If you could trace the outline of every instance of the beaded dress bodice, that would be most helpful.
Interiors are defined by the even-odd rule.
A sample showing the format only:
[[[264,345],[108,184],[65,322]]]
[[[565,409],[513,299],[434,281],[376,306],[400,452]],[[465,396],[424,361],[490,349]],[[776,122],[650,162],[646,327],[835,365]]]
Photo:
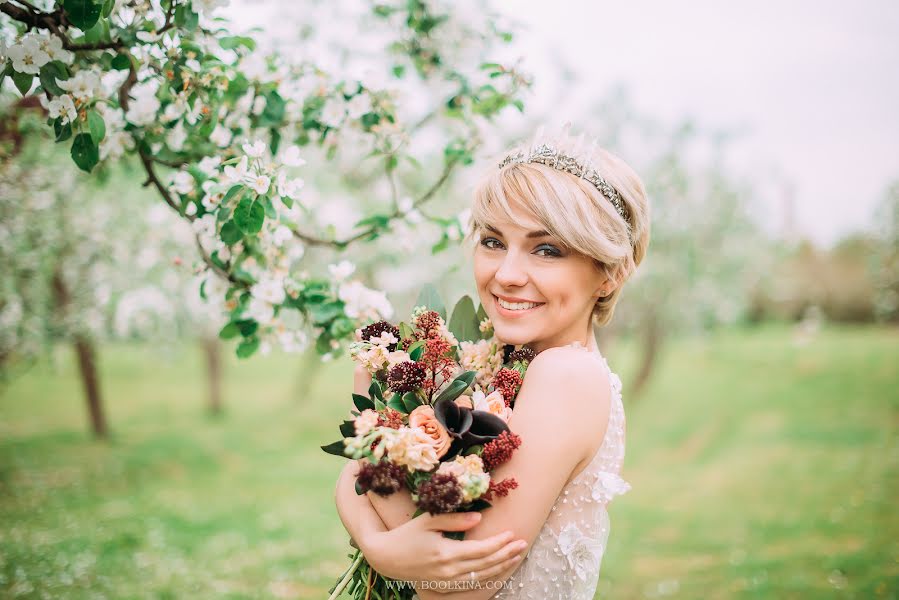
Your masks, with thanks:
[[[608,425],[601,445],[587,466],[562,489],[526,557],[493,598],[499,600],[523,599],[544,600],[588,600],[593,599],[597,585],[601,562],[608,538],[610,527],[607,505],[613,497],[628,491],[630,487],[619,475],[625,452],[625,418],[621,395],[621,382],[619,377],[611,371],[606,360],[600,353],[575,342],[571,346],[579,348],[595,356],[599,366],[608,372],[611,389],[611,398]]]

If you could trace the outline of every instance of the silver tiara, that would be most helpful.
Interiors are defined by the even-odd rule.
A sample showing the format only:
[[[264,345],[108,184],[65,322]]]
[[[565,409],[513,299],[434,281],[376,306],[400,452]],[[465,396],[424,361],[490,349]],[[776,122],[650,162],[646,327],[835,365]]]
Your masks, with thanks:
[[[505,157],[499,164],[499,169],[513,163],[540,163],[556,169],[570,173],[587,181],[597,188],[604,197],[609,200],[621,217],[628,223],[628,213],[625,203],[616,189],[611,185],[591,166],[589,161],[595,149],[596,141],[591,142],[589,149],[585,147],[583,134],[576,140],[565,145],[575,147],[573,154],[568,154],[556,149],[552,141],[543,141],[543,129],[542,125],[535,136],[534,141],[528,150],[519,150]],[[566,123],[559,137],[560,141],[570,139],[568,133],[570,123]]]

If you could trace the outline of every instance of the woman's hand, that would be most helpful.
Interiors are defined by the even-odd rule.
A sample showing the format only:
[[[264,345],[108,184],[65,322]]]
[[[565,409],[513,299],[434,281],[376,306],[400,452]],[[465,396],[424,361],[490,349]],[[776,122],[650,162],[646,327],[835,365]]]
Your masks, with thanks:
[[[425,513],[390,531],[372,533],[359,542],[368,563],[382,575],[393,579],[417,582],[426,581],[440,582],[471,581],[470,573],[474,571],[476,580],[497,575],[517,564],[523,557],[527,543],[523,540],[513,540],[513,534],[510,530],[482,540],[453,540],[442,535],[442,531],[465,531],[476,525],[481,519],[480,513],[474,512],[435,515]],[[432,584],[428,589],[436,589]]]

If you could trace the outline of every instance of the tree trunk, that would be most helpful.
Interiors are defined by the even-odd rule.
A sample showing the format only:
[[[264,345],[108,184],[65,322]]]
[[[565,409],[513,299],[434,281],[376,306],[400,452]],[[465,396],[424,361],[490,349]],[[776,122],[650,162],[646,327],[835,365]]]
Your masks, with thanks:
[[[628,387],[631,391],[629,396],[634,399],[638,398],[645,390],[656,365],[663,337],[663,333],[659,316],[650,309],[643,321],[644,325],[641,336],[642,346],[642,351],[637,372],[632,382]]]
[[[94,435],[99,438],[108,438],[108,429],[102,405],[97,372],[96,353],[93,343],[86,337],[79,334],[74,337],[74,345],[78,361],[80,373],[85,393],[90,421]]]
[[[207,368],[208,411],[211,416],[218,416],[223,413],[222,392],[222,387],[221,383],[222,375],[221,344],[217,337],[205,337],[202,342]]]
[[[78,361],[79,371],[82,381],[92,431],[96,438],[108,438],[108,429],[99,384],[99,378],[97,372],[97,353],[93,343],[88,336],[81,333],[75,333],[72,339]],[[58,267],[52,279],[52,285],[55,303],[64,323],[67,318],[70,308],[70,293],[66,286]]]

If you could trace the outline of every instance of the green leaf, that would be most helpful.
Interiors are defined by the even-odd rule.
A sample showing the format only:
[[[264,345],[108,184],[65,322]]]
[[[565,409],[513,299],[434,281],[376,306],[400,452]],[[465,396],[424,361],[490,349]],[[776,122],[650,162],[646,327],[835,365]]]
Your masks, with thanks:
[[[261,116],[266,125],[280,125],[284,118],[286,107],[286,101],[274,90],[266,94],[266,104]]]
[[[386,405],[381,399],[377,398],[374,400],[375,406],[375,410],[380,412],[386,410]]]
[[[414,337],[414,333],[411,327],[405,322],[401,322],[398,327],[400,334],[401,339],[411,338]]]
[[[243,238],[243,234],[233,220],[229,220],[222,226],[220,234],[221,239],[226,245],[230,246],[238,242]]]
[[[425,349],[426,342],[423,340],[419,340],[409,346],[407,352],[410,356],[413,361],[418,361],[423,353]]]
[[[387,406],[395,410],[404,413],[410,412],[406,409],[406,406],[402,399],[398,394],[394,394],[387,403]]]
[[[27,95],[31,88],[33,83],[34,76],[30,74],[14,72],[12,78],[14,84],[21,94],[23,96]]]
[[[366,493],[361,486],[360,482],[359,482],[358,478],[357,478],[354,483],[354,489],[357,494],[358,495],[362,495]],[[330,590],[328,591],[332,591],[334,590]]]
[[[345,446],[342,439],[340,440],[321,447],[321,449],[327,453],[345,458],[347,458],[344,452]]]
[[[431,310],[438,312],[445,321],[446,317],[446,311],[445,306],[437,290],[431,283],[424,285],[416,301],[415,306],[424,306]]]
[[[102,14],[101,12],[102,17],[107,18],[110,16],[115,5],[115,0],[106,0],[103,5],[102,10]]]
[[[477,341],[480,337],[479,325],[476,312],[472,298],[466,295],[458,301],[453,310],[448,326],[448,328],[459,341]]]
[[[363,395],[357,394],[353,394],[352,396],[354,404],[360,411],[367,409],[374,409],[374,402],[369,398]]]
[[[234,222],[245,234],[256,234],[261,230],[265,216],[263,207],[260,203],[249,197],[244,196],[235,209],[234,214]]]
[[[407,392],[403,395],[402,400],[406,408],[405,412],[410,413],[417,408],[421,404],[417,395],[413,392]]]
[[[258,329],[259,324],[256,320],[252,319],[245,319],[238,321],[234,322],[242,336],[247,337],[252,336]]]
[[[56,96],[62,95],[67,92],[58,85],[57,80],[67,80],[69,76],[66,66],[60,61],[56,60],[47,63],[41,67],[39,77],[41,84],[45,90]]]
[[[236,348],[236,355],[240,358],[247,358],[256,352],[260,344],[260,340],[257,336],[243,340]]]
[[[63,0],[62,4],[69,22],[85,32],[94,26],[98,20],[102,11],[102,7],[96,4],[91,0]]]
[[[236,184],[229,189],[221,201],[221,205],[228,204],[231,199],[235,197],[235,195],[241,192],[247,188],[240,184]]]
[[[115,56],[112,60],[111,65],[113,69],[118,70],[128,70],[131,65],[131,61],[127,54],[121,53]]]
[[[92,109],[87,112],[87,121],[91,136],[95,143],[98,144],[104,139],[106,130],[105,123],[101,115],[95,110]]]
[[[240,335],[240,331],[237,325],[233,322],[229,322],[220,330],[219,334],[219,338],[224,340],[231,339]]]
[[[97,144],[95,144],[90,134],[86,133],[82,133],[77,135],[74,139],[71,150],[71,155],[76,165],[81,169],[89,173],[99,162],[99,152]]]
[[[229,36],[221,39],[219,42],[222,48],[229,49],[234,49],[238,47],[243,46],[251,50],[255,50],[256,46],[256,42],[252,38],[244,36]]]
[[[461,376],[451,382],[438,397],[434,399],[433,404],[436,404],[441,401],[452,401],[459,397],[470,385],[470,383],[463,380]]]
[[[373,380],[369,388],[369,397],[375,400],[379,400],[383,402],[383,395],[379,383]]]
[[[53,123],[56,143],[65,141],[71,138],[72,132],[71,124],[67,121],[63,126],[62,121],[62,117],[57,117]]]
[[[196,29],[198,25],[198,15],[194,12],[186,5],[179,5],[175,11],[175,22],[178,27],[188,31],[192,31]]]
[[[355,431],[354,420],[345,420],[339,427],[340,433],[345,437],[352,437],[355,435]]]

